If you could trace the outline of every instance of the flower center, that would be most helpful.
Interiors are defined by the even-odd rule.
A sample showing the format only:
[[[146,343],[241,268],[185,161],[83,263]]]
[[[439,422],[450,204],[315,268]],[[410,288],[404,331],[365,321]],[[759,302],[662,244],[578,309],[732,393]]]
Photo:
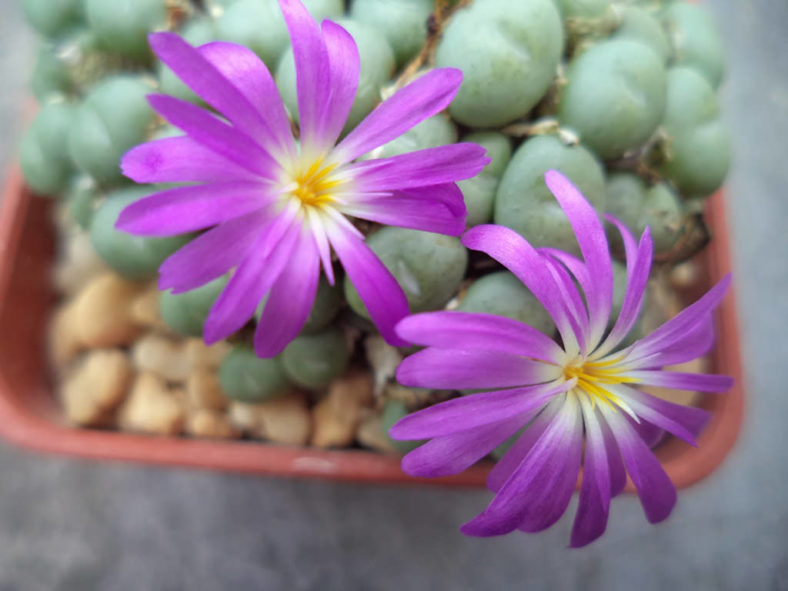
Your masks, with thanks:
[[[343,182],[332,177],[331,173],[336,167],[335,163],[324,167],[322,159],[317,159],[308,166],[303,167],[292,176],[291,194],[295,197],[305,206],[320,207],[335,201],[333,191]]]
[[[612,367],[619,360],[587,361],[582,358],[578,358],[564,367],[564,376],[566,380],[577,379],[576,389],[581,390],[588,395],[593,406],[598,402],[604,403],[613,410],[624,405],[623,401],[609,390],[605,385],[632,383],[638,381]]]

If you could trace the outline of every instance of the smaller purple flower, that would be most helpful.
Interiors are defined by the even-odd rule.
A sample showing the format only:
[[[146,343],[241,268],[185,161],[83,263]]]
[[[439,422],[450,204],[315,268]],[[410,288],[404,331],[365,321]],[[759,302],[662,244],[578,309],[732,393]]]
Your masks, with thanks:
[[[431,477],[460,473],[525,427],[521,434],[489,474],[487,485],[496,494],[487,509],[460,529],[470,536],[502,535],[517,529],[527,532],[542,531],[558,520],[567,508],[582,464],[583,477],[570,546],[584,546],[600,536],[606,528],[611,498],[622,492],[628,474],[636,487],[648,521],[658,522],[668,517],[676,501],[676,490],[646,442],[663,429],[693,445],[709,414],[705,410],[670,403],[641,391],[643,385],[722,393],[732,385],[731,377],[663,371],[664,366],[689,361],[705,354],[713,344],[712,314],[731,282],[728,275],[700,299],[647,336],[622,349],[616,349],[637,321],[649,275],[653,248],[648,228],[638,243],[625,226],[612,217],[606,218],[620,230],[626,251],[627,283],[622,309],[610,332],[606,334],[611,310],[613,286],[612,266],[604,229],[593,208],[564,176],[551,170],[544,177],[574,229],[583,259],[555,249],[536,249],[514,231],[497,225],[478,226],[465,233],[464,244],[501,262],[529,288],[555,321],[561,340],[557,342],[521,322],[492,315],[446,311],[414,315],[398,323],[397,332],[403,339],[428,347],[404,359],[396,374],[403,385],[439,389],[490,389],[486,392],[453,399],[407,416],[391,427],[390,435],[397,440],[430,440],[403,458],[402,469],[412,475]]]
[[[356,95],[361,63],[354,39],[341,27],[328,19],[319,26],[299,0],[279,0],[295,55],[300,133],[297,144],[285,108],[268,69],[250,49],[219,41],[194,48],[173,33],[152,34],[149,41],[156,55],[222,117],[187,102],[161,94],[148,97],[154,110],[187,135],[150,142],[133,149],[122,158],[123,173],[139,183],[193,183],[154,194],[124,209],[116,226],[135,235],[162,236],[207,230],[162,263],[159,288],[181,294],[232,271],[232,277],[214,305],[205,323],[204,338],[209,344],[233,334],[251,318],[262,299],[268,297],[255,333],[255,350],[260,357],[275,356],[302,330],[316,297],[321,265],[330,283],[334,284],[333,250],[384,338],[393,345],[406,344],[394,332],[395,323],[408,314],[407,298],[395,279],[371,250],[350,218],[450,235],[462,234],[467,210],[456,181],[475,176],[489,160],[480,146],[468,143],[451,144],[387,158],[357,162],[358,158],[446,108],[457,92],[463,76],[458,69],[434,69],[392,95],[337,144]]]

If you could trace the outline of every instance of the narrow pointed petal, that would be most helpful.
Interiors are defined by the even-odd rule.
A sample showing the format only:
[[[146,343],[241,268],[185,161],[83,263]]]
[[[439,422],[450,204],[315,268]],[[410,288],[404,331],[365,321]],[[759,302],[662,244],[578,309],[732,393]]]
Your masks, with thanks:
[[[126,207],[119,216],[116,227],[132,234],[150,236],[171,236],[207,228],[238,217],[266,208],[277,195],[267,194],[266,188],[256,181],[231,181],[229,182],[183,186],[153,194]]]
[[[604,355],[615,348],[627,335],[635,324],[642,308],[644,295],[649,277],[653,252],[653,242],[650,235],[650,230],[646,228],[637,247],[632,244],[631,237],[625,227],[613,217],[607,218],[618,226],[625,244],[627,253],[627,282],[621,310],[613,328],[608,336],[596,352],[597,356]]]
[[[408,415],[392,426],[388,432],[394,440],[415,440],[446,436],[494,423],[513,417],[522,417],[545,406],[553,397],[567,389],[565,384],[554,385],[550,384],[467,395],[452,399]],[[520,427],[526,421],[520,420]]]
[[[640,438],[649,449],[652,449],[665,437],[666,431],[657,426],[640,417],[639,416],[637,422],[629,416],[625,417],[628,419],[632,427]]]
[[[255,174],[196,142],[187,136],[179,136],[152,141],[135,147],[124,155],[121,162],[121,167],[124,175],[138,183],[220,182],[235,180],[253,180],[259,177]]]
[[[503,486],[488,507],[478,516],[460,528],[464,534],[476,536],[490,536],[504,534],[518,528],[528,532],[540,531],[550,526],[563,514],[570,500],[578,474],[582,451],[582,427],[579,406],[575,401],[566,401],[551,423],[520,465]]]
[[[334,145],[342,130],[353,105],[359,81],[361,66],[359,52],[355,42],[350,34],[339,25],[329,20],[323,20],[322,25],[322,32],[328,54],[331,91],[328,102],[324,107],[320,123],[319,136],[328,146]]]
[[[627,480],[627,476],[626,471],[620,451],[616,440],[609,425],[603,416],[599,421],[605,444],[606,454],[608,461],[608,468],[610,476],[610,485],[611,497],[618,496],[624,490]],[[597,414],[603,414],[597,407]]]
[[[718,306],[730,283],[732,275],[728,274],[698,300],[644,338],[635,343],[627,357],[627,361],[631,362],[648,357],[668,349],[674,344],[680,341],[701,322],[706,321],[710,313]]]
[[[480,350],[452,350],[429,348],[411,355],[402,361],[397,371],[397,380],[405,386],[444,389],[503,388],[548,383],[562,376],[562,370],[556,366],[512,355]]]
[[[148,95],[148,100],[154,110],[172,124],[187,133],[193,140],[260,177],[273,179],[279,166],[267,153],[244,133],[223,122],[212,114],[186,101],[165,95]]]
[[[556,414],[561,408],[564,403],[563,399],[555,398],[542,409],[535,412],[533,420],[521,435],[498,462],[494,465],[489,474],[486,483],[488,489],[497,493],[520,465],[547,428],[552,422]]]
[[[423,199],[418,197],[414,198],[396,191],[392,196],[363,202],[352,203],[341,207],[342,213],[361,219],[372,221],[382,224],[449,235],[458,236],[464,231],[466,222],[464,215],[458,216],[442,203]]]
[[[649,522],[654,523],[660,522],[669,516],[676,502],[676,491],[672,483],[653,453],[636,433],[626,419],[611,412],[605,412],[606,419],[616,440],[627,470],[638,492],[644,511]]]
[[[232,43],[216,41],[200,46],[197,50],[234,85],[252,105],[259,115],[265,127],[258,139],[266,150],[277,159],[281,155],[295,155],[295,145],[288,116],[273,78],[265,65],[255,53],[246,47]]]
[[[515,416],[492,424],[469,430],[435,438],[407,454],[402,460],[402,471],[413,476],[428,477],[446,476],[460,473],[486,456],[495,448],[516,432],[523,425],[521,417]]]
[[[509,228],[493,225],[480,225],[470,229],[463,235],[462,242],[466,247],[484,252],[502,264],[523,282],[539,301],[554,321],[561,335],[565,347],[571,347],[572,343],[577,343],[577,336],[569,320],[569,314],[563,301],[555,297],[558,287],[553,277],[544,264],[544,258],[521,236]]]
[[[299,334],[311,312],[315,299],[320,272],[320,261],[316,247],[310,233],[303,229],[288,263],[271,289],[256,329],[254,342],[256,354],[262,358],[269,358],[278,354]]]
[[[205,322],[204,337],[207,344],[212,344],[232,334],[242,327],[253,315],[259,303],[276,281],[291,258],[299,231],[297,223],[293,223],[292,217],[282,212],[271,224],[250,250],[248,254],[238,266],[231,279],[214,304]]]
[[[456,94],[462,81],[462,71],[452,68],[442,68],[429,71],[398,91],[374,110],[352,131],[339,143],[333,155],[341,163],[349,162],[398,137],[425,119],[440,112],[447,107]]]
[[[302,152],[318,155],[330,146],[322,136],[322,121],[324,110],[331,100],[331,66],[329,62],[329,54],[320,27],[301,2],[297,0],[280,0],[279,2],[288,30],[294,53],[299,121],[301,133],[301,144]]]
[[[696,326],[688,330],[683,337],[668,348],[649,357],[643,358],[637,361],[637,366],[643,369],[660,368],[665,366],[683,363],[706,355],[711,349],[715,340],[715,335],[713,319],[710,313],[706,318],[700,320]]]
[[[374,252],[361,240],[348,230],[336,223],[325,225],[328,237],[350,280],[358,292],[369,313],[371,318],[386,341],[393,346],[405,346],[407,343],[397,336],[394,329],[396,323],[408,315],[408,305],[406,297],[402,289]]]
[[[622,384],[611,387],[611,391],[625,401],[638,417],[649,422],[659,428],[669,432],[692,445],[697,445],[696,439],[709,419],[711,413],[700,408],[672,403],[634,388]]]
[[[414,151],[387,158],[366,160],[349,165],[346,169],[360,191],[386,191],[454,182],[476,176],[489,161],[484,148],[474,143],[456,143]]]
[[[443,184],[431,185],[419,187],[413,187],[394,192],[394,194],[420,200],[440,202],[444,205],[456,216],[465,219],[467,215],[467,210],[463,193],[459,188],[456,183],[445,183]]]
[[[330,285],[334,285],[335,281],[330,244],[320,216],[313,208],[308,208],[307,213],[308,223],[317,251],[319,254],[326,277]]]
[[[602,224],[594,209],[571,182],[559,172],[552,170],[545,173],[545,182],[565,212],[574,231],[590,276],[593,278],[590,291],[586,292],[590,321],[590,342],[595,343],[599,342],[606,329],[612,303],[613,283],[613,273],[608,244]]]
[[[726,391],[732,387],[734,379],[729,376],[713,374],[698,374],[655,370],[629,371],[627,376],[639,380],[641,383],[656,386],[684,390],[717,393]]]
[[[572,529],[570,546],[575,548],[584,546],[598,538],[604,533],[608,520],[611,496],[611,480],[607,453],[599,414],[584,397],[581,401],[586,442],[583,466],[583,477],[577,511]]]
[[[233,63],[239,58],[248,60],[248,54],[241,49],[236,52],[227,51],[228,44],[219,47],[224,50],[217,56],[217,47],[210,48],[204,52],[192,47],[177,34],[169,32],[151,33],[149,40],[151,47],[158,57],[191,89],[224,116],[236,127],[248,133],[249,137],[261,142],[262,149],[271,148],[271,133],[265,117],[255,107],[239,87],[228,79],[224,74],[205,54],[211,54],[218,64],[227,63],[228,70],[233,68]],[[253,69],[253,75],[260,75],[261,71],[259,67]],[[249,88],[247,83],[245,90],[259,90]]]
[[[189,291],[223,275],[240,263],[261,233],[268,221],[264,214],[253,213],[224,223],[202,234],[171,255],[160,267],[159,289],[163,291],[169,289],[175,294]]]
[[[581,296],[568,272],[557,262],[548,257],[544,257],[544,264],[553,277],[555,284],[558,289],[558,297],[564,302],[568,319],[579,344],[581,354],[586,355],[592,345],[590,341],[590,326],[588,314]]]
[[[405,341],[424,346],[430,346],[448,349],[476,349],[529,357],[556,364],[560,361],[563,352],[554,341],[537,330],[518,321],[496,315],[471,313],[458,311],[439,311],[414,315],[404,319],[397,326],[397,332]]]

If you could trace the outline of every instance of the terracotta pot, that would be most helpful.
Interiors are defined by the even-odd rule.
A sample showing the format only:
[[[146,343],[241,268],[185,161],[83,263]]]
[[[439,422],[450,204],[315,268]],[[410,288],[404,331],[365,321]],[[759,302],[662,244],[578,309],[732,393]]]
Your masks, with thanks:
[[[292,477],[310,477],[385,483],[421,483],[469,486],[483,486],[490,464],[478,465],[455,477],[432,479],[413,478],[401,473],[398,457],[357,450],[323,450],[272,445],[248,441],[222,441],[167,437],[155,437],[108,431],[73,428],[66,423],[54,397],[45,355],[45,332],[56,297],[49,276],[54,252],[54,231],[50,221],[52,206],[48,200],[33,197],[24,186],[18,171],[12,171],[5,187],[0,215],[0,404],[0,434],[11,442],[40,451],[105,460],[119,460]],[[711,411],[712,417],[696,449],[674,438],[659,447],[656,453],[677,487],[685,487],[705,477],[722,463],[737,439],[742,420],[744,399],[737,322],[733,293],[728,293],[716,317],[718,340],[713,354],[711,371],[729,374],[737,380],[732,390],[725,395],[707,395],[701,405]],[[708,221],[716,237],[703,254],[703,289],[729,271],[730,259],[723,198],[719,194],[709,200]]]

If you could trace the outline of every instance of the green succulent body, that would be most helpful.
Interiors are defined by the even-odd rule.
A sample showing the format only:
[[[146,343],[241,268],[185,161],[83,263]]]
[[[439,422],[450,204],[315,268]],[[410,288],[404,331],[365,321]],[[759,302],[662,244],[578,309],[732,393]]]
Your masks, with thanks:
[[[583,142],[605,160],[617,158],[645,143],[655,131],[663,117],[666,95],[666,77],[662,59],[645,44],[625,39],[598,42],[583,53],[570,64],[567,70],[567,83],[561,94],[558,110],[558,117],[561,125],[575,131]]]
[[[706,78],[692,68],[684,66],[672,67],[668,74],[667,105],[663,125],[668,138],[666,146],[665,162],[661,165],[661,172],[675,184],[685,196],[707,195],[718,189],[724,180],[730,164],[730,135],[721,119],[716,94]]]
[[[484,276],[474,281],[465,294],[458,307],[461,311],[477,313],[492,314],[509,318],[522,322],[550,336],[554,331],[555,327],[552,319],[530,290],[523,285],[521,281],[508,271],[499,271]]]
[[[145,98],[152,90],[151,85],[141,78],[124,74],[108,77],[93,87],[78,107],[70,125],[68,143],[71,158],[78,168],[91,176],[101,185],[110,186],[124,182],[119,160],[127,150],[146,140],[154,121],[154,115]]]
[[[350,17],[360,22],[375,26],[384,34],[394,53],[397,65],[402,66],[414,57],[420,50],[426,40],[427,32],[427,21],[434,8],[434,0],[353,0],[350,11]]]
[[[309,389],[320,389],[325,388],[335,379],[344,373],[349,360],[350,354],[345,338],[341,331],[335,328],[331,328],[319,333],[299,336],[290,343],[284,350],[281,355],[283,369],[290,380],[299,386]]]
[[[219,295],[226,285],[227,277],[220,277],[197,288],[183,293],[175,294],[169,291],[163,292],[160,299],[160,311],[162,319],[170,328],[181,335],[198,337],[203,335],[204,323],[212,307]]]
[[[98,253],[116,272],[129,279],[146,279],[155,277],[159,267],[168,256],[191,240],[191,235],[158,238],[133,235],[114,228],[119,214],[127,206],[151,194],[152,190],[146,187],[130,187],[117,190],[110,194],[96,211],[93,216],[90,229],[91,242]]]
[[[219,368],[218,376],[221,387],[225,394],[232,399],[247,403],[258,403],[284,395],[292,388],[291,383],[285,373],[280,358],[272,358],[264,359],[258,358],[251,347],[243,345],[236,345],[224,358]]]
[[[469,134],[463,138],[463,142],[473,142],[485,148],[488,156],[492,161],[476,176],[457,183],[463,194],[467,211],[467,223],[468,227],[489,222],[492,218],[495,197],[501,177],[512,155],[511,139],[500,132],[484,131]]]
[[[529,138],[514,153],[500,181],[495,202],[494,222],[514,229],[536,246],[549,246],[572,252],[579,252],[574,233],[564,213],[544,183],[544,173],[551,169],[559,170],[572,180],[599,212],[604,211],[606,194],[603,167],[594,154],[582,145],[568,145],[556,135],[542,135]]]
[[[435,56],[436,67],[456,67],[463,71],[464,79],[457,96],[449,108],[450,115],[461,123],[478,129],[501,126],[525,116],[546,93],[553,81],[562,54],[564,37],[559,13],[552,0],[533,0],[526,2],[511,2],[507,0],[478,0],[466,8],[460,9],[454,16],[444,31]]]
[[[464,276],[468,259],[467,252],[458,239],[453,237],[407,229],[392,227],[385,227],[368,238],[367,243],[399,283],[406,295],[411,313],[442,308],[457,291]],[[352,283],[346,278],[345,283],[345,295],[350,306],[355,312],[365,318],[369,318],[368,313]]]
[[[54,195],[66,189],[73,170],[73,165],[67,148],[69,127],[74,116],[74,106],[65,102],[52,102],[42,107],[23,139],[20,148],[20,162],[23,173],[30,187],[36,192],[43,195]]]

